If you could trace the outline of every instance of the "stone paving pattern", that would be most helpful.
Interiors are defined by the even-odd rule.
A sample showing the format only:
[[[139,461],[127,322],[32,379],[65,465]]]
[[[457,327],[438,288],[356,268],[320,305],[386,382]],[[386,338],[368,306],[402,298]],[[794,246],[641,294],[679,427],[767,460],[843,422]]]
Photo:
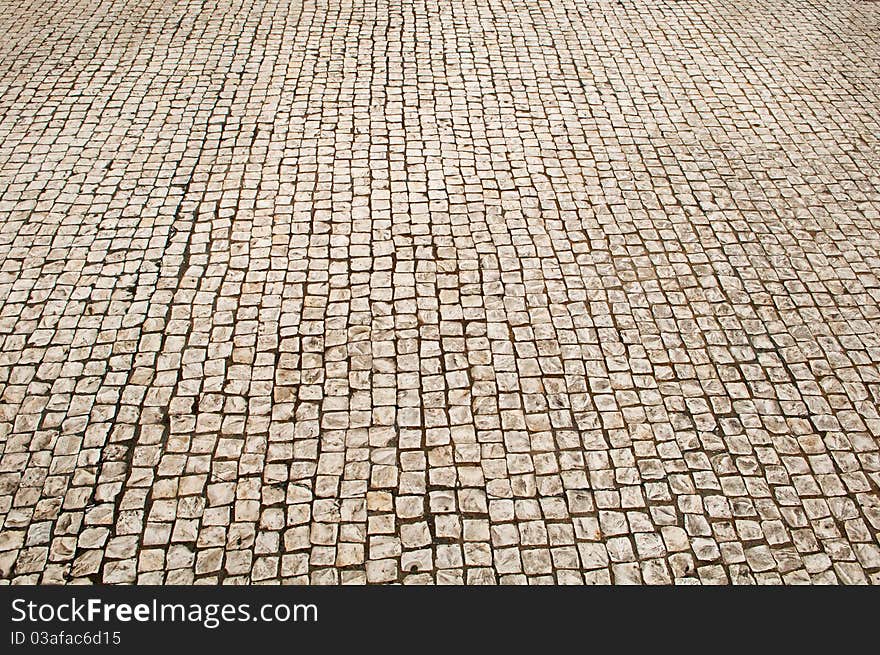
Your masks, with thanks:
[[[880,583],[880,3],[850,0],[0,0],[0,578],[7,583]]]

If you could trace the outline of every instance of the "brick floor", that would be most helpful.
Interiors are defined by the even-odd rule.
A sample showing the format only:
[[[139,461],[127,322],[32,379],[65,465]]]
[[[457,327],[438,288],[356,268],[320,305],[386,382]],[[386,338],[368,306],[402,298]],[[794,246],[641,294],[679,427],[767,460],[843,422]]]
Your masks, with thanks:
[[[880,4],[861,0],[206,0],[0,0],[0,576],[5,582],[206,583],[880,583]]]

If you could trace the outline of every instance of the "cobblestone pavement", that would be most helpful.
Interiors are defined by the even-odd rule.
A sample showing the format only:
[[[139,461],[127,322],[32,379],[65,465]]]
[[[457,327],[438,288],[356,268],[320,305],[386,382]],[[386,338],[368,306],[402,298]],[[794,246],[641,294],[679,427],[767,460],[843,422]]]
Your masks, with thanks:
[[[856,0],[0,0],[0,576],[5,582],[206,583],[880,583],[880,3]]]

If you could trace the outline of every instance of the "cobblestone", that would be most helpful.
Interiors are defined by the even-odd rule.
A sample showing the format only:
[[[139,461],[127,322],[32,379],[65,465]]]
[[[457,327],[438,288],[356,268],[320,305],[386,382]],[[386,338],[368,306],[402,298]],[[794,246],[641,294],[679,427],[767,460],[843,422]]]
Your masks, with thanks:
[[[0,0],[0,581],[15,583],[793,584],[880,583],[880,38],[880,5],[862,0],[439,0],[70,0]]]

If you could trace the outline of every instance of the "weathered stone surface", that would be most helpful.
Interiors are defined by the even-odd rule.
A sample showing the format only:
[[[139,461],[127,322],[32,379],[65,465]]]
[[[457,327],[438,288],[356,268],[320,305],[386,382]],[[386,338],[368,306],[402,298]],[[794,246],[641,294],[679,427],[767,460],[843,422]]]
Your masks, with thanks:
[[[0,579],[4,582],[275,582],[329,584],[647,584],[864,583],[880,581],[880,280],[880,89],[877,3],[552,0],[304,0],[73,0],[4,2],[0,42]]]

